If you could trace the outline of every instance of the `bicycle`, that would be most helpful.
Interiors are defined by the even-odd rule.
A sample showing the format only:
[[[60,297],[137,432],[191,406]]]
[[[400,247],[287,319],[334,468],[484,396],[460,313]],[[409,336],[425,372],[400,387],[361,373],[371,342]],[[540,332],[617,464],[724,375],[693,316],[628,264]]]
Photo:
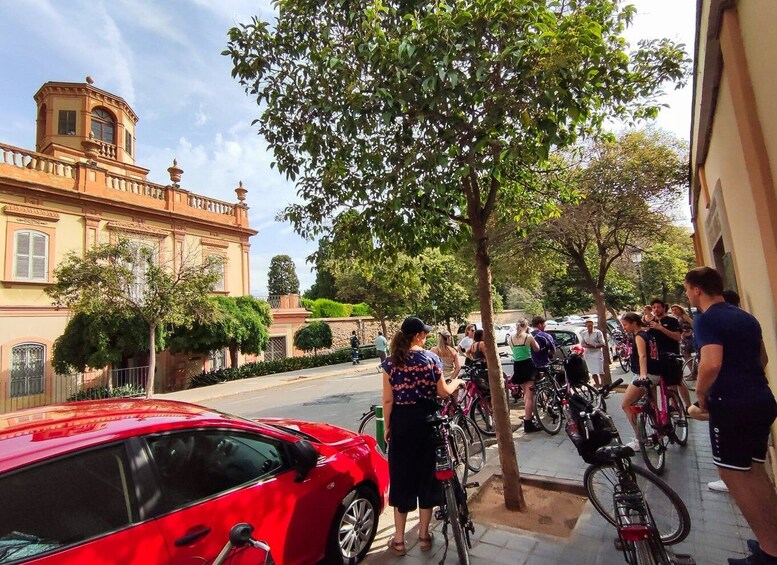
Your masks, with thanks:
[[[632,349],[632,345],[631,342],[627,336],[621,334],[621,337],[615,337],[617,342],[615,347],[616,355],[618,356],[619,364],[624,372],[630,372],[630,361]]]
[[[691,522],[687,508],[677,493],[660,478],[631,464],[631,458],[636,453],[630,447],[621,445],[619,434],[610,416],[601,408],[594,408],[593,404],[584,402],[579,396],[564,405],[569,417],[567,432],[583,458],[589,465],[584,474],[584,485],[589,498],[597,512],[618,530],[616,547],[623,551],[625,560],[631,564],[674,565],[695,563],[689,556],[672,554],[665,546],[682,542],[690,532]],[[617,382],[599,389],[599,394],[604,398],[617,386]],[[573,412],[569,404],[574,404],[580,412]]]
[[[650,379],[635,379],[635,385],[646,389],[647,394],[630,408],[637,417],[637,437],[640,447],[640,451],[647,467],[656,474],[660,475],[664,472],[668,444],[677,444],[683,447],[687,445],[688,431],[685,407],[678,393],[674,390],[669,390],[663,379],[660,380],[654,399],[651,390],[654,386]]]
[[[210,565],[223,565],[234,556],[233,550],[241,550],[246,547],[252,547],[261,550],[265,552],[265,558],[264,565],[274,565],[274,561],[272,557],[270,547],[266,542],[255,540],[252,535],[254,529],[253,526],[247,523],[237,523],[230,530],[229,539],[225,545]]]
[[[587,401],[593,403],[599,398],[599,402],[603,403],[604,399],[596,389],[586,383],[571,383],[566,379],[566,375],[559,365],[559,360],[554,359],[547,372],[541,372],[535,388],[535,399],[534,404],[535,420],[546,433],[553,435],[557,434],[561,429],[564,416],[561,404],[573,394],[577,394]]]
[[[483,469],[487,461],[485,442],[482,434],[473,420],[466,414],[457,400],[452,395],[443,401],[442,414],[450,418],[452,423],[462,429],[466,438],[468,453],[466,461],[467,466],[470,472],[477,473]]]
[[[446,416],[438,411],[429,421],[434,426],[435,440],[435,457],[436,461],[435,476],[442,484],[443,499],[439,509],[435,513],[435,518],[443,522],[443,536],[445,540],[445,549],[441,562],[444,562],[448,549],[447,527],[451,525],[460,565],[470,565],[469,550],[472,546],[470,537],[475,531],[468,509],[466,489],[479,486],[477,482],[467,483],[467,465],[463,463],[467,460],[466,445],[462,446],[455,439],[457,426]]]
[[[684,385],[690,390],[695,390],[696,383],[698,376],[698,365],[699,361],[698,352],[693,352],[689,358],[684,361],[682,368],[682,377]]]

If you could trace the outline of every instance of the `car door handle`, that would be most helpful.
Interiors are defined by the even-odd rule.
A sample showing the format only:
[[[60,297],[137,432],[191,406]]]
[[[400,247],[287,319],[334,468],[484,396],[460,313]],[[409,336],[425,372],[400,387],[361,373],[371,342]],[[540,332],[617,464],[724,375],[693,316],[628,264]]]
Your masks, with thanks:
[[[188,533],[176,540],[175,539],[174,546],[179,547],[189,545],[202,538],[209,534],[211,530],[210,528],[202,526],[198,526],[188,532]]]

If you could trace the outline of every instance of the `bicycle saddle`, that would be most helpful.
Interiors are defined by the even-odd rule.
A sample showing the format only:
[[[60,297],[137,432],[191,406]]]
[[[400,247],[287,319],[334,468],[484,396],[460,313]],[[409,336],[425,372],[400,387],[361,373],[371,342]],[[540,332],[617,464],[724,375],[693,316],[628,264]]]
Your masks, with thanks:
[[[639,387],[650,388],[648,387],[654,386],[653,385],[652,381],[648,378],[638,378],[640,379],[635,379],[632,384]]]
[[[427,416],[425,420],[428,423],[433,424],[437,424],[442,423],[445,419],[440,411],[435,411],[434,413]]]
[[[634,449],[625,445],[617,444],[602,447],[596,450],[596,454],[598,458],[608,461],[613,461],[626,458],[629,458],[635,455]]]

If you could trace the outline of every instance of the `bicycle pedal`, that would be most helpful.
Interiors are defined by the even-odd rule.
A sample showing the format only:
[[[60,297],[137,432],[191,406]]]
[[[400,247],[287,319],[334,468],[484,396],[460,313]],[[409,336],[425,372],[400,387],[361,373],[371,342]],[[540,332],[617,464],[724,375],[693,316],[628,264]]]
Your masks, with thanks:
[[[474,482],[466,483],[464,486],[465,489],[472,488],[478,488],[480,485],[480,483],[476,481]]]
[[[441,509],[437,509],[434,513],[434,516],[436,520],[441,521],[445,519],[445,515]]]
[[[616,538],[612,541],[614,542],[615,549],[619,551],[623,551],[623,543],[621,539],[620,538]]]

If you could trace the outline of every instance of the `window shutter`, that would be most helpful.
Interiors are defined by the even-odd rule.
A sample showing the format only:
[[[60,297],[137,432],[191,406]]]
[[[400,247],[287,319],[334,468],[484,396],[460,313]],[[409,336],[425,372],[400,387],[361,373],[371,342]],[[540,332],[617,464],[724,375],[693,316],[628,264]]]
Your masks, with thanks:
[[[16,239],[15,262],[15,275],[17,279],[29,279],[30,253],[30,238],[31,234],[28,232],[16,232]]]
[[[36,280],[47,280],[47,239],[45,235],[39,234],[32,234],[32,278]]]

